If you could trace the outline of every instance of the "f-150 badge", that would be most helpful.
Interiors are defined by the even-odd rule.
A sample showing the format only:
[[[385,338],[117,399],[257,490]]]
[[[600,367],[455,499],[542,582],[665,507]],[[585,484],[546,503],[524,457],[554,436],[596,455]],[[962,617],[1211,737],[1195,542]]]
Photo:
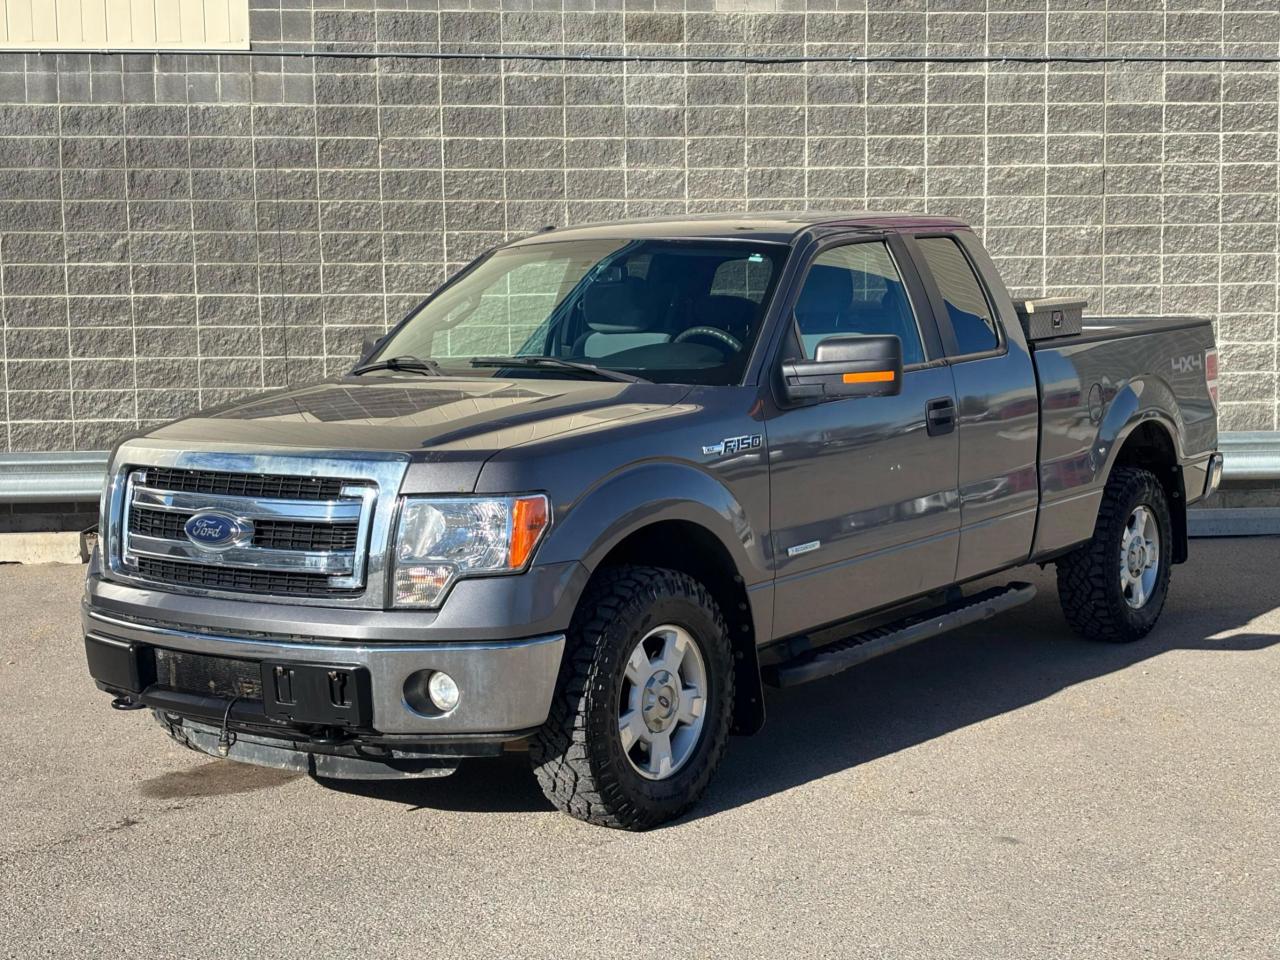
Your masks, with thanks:
[[[726,438],[717,443],[702,446],[702,454],[710,456],[725,456],[740,453],[762,447],[762,435],[746,435]]]

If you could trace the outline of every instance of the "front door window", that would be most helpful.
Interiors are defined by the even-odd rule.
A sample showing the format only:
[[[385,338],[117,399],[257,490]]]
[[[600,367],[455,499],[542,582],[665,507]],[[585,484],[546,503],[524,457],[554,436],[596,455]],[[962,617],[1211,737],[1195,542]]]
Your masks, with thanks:
[[[925,355],[917,321],[902,279],[887,245],[882,242],[862,242],[832,248],[821,253],[813,261],[796,303],[795,316],[804,357],[812,359],[820,342],[827,337],[839,335],[897,335],[902,343],[904,365],[924,363]]]

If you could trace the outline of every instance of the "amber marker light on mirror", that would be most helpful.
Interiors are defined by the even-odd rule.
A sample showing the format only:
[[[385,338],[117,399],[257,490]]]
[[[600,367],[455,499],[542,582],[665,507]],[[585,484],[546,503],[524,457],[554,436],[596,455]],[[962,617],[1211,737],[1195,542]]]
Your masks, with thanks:
[[[857,383],[870,383],[891,382],[895,381],[895,373],[891,370],[845,373],[842,378],[844,383],[852,384]]]

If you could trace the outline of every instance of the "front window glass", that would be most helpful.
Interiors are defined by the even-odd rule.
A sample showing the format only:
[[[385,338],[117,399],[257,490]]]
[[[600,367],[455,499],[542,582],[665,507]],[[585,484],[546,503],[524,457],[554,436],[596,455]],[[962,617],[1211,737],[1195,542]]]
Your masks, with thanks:
[[[842,335],[896,335],[901,339],[904,365],[923,363],[925,357],[917,322],[903,282],[887,246],[882,242],[862,242],[832,248],[821,253],[814,259],[797,300],[794,312],[804,356],[812,360],[819,342],[828,337]]]
[[[472,357],[543,356],[588,363],[660,382],[730,384],[740,381],[788,248],[783,245],[719,241],[619,240],[553,241],[499,250],[419,310],[378,352],[378,358],[409,356],[434,359],[447,370],[486,375],[485,369],[470,367]],[[563,370],[519,368],[519,376],[566,376]]]

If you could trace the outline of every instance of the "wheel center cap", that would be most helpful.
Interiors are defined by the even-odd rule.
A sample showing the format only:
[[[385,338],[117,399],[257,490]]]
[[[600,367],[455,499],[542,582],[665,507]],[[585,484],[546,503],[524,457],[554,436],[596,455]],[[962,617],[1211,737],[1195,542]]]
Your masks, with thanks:
[[[646,683],[642,694],[641,711],[646,724],[651,731],[660,731],[670,724],[680,705],[679,687],[672,674],[665,670],[659,670],[652,675]]]

